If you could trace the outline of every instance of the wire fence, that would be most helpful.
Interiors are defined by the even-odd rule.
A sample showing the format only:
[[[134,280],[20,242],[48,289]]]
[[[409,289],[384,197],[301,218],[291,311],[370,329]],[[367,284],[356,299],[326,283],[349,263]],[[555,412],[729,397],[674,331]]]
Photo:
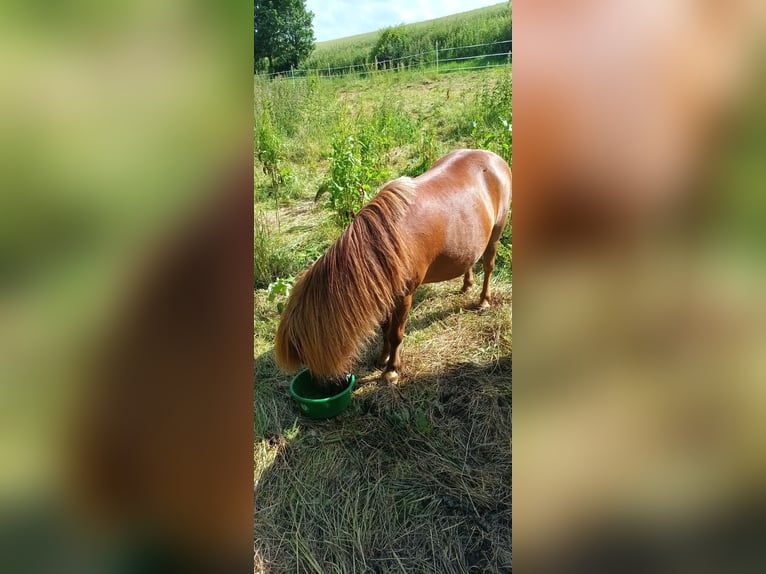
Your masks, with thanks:
[[[494,42],[462,46],[444,47],[440,48],[437,43],[434,49],[390,59],[372,61],[348,66],[292,69],[288,71],[256,74],[270,78],[280,77],[296,79],[312,76],[321,76],[325,77],[344,76],[351,73],[365,74],[370,73],[403,71],[417,69],[428,69],[440,72],[448,72],[462,70],[473,70],[503,66],[512,63],[512,39]],[[477,53],[471,55],[452,57],[443,57],[454,51],[472,51]],[[496,46],[507,46],[507,49],[491,48]],[[477,51],[478,48],[487,48],[487,52]]]

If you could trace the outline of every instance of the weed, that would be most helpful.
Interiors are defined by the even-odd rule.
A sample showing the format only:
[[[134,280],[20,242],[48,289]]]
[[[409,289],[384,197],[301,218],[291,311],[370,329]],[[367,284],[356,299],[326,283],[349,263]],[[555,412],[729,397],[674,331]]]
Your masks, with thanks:
[[[272,302],[278,298],[277,305],[277,311],[281,314],[284,308],[285,303],[292,290],[295,278],[293,276],[288,278],[278,278],[269,285],[267,289],[267,297],[269,302]]]
[[[284,163],[284,146],[278,133],[274,128],[271,119],[270,106],[266,105],[261,115],[259,124],[256,128],[256,137],[255,146],[257,158],[261,163],[263,172],[270,180],[269,195],[274,199],[278,217],[280,190],[291,182],[293,178],[292,172]]]
[[[372,154],[368,143],[351,135],[338,137],[333,143],[333,150],[330,155],[330,173],[328,178],[320,187],[315,200],[326,192],[330,194],[330,205],[335,211],[341,224],[346,226],[365,203],[371,199],[372,179],[376,179],[380,172],[379,159]]]
[[[358,129],[353,130],[347,125],[343,125],[333,141],[329,158],[330,168],[328,177],[321,184],[315,197],[315,202],[325,194],[329,194],[331,207],[336,213],[340,224],[345,226],[374,195],[374,191],[386,178],[388,173],[383,164],[383,153],[396,145],[406,142],[412,138],[414,131],[413,121],[398,107],[382,103],[369,117],[357,120]]]

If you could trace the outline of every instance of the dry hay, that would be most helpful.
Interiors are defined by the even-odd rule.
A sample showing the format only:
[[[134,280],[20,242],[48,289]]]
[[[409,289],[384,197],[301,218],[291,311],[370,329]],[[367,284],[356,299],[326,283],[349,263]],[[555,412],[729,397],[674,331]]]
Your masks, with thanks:
[[[370,365],[376,348],[371,346],[357,369],[358,384],[350,410],[333,420],[316,422],[299,417],[287,393],[290,376],[276,372],[271,351],[261,353],[256,360],[255,523],[255,572],[274,574],[285,572],[511,572],[511,283],[495,279],[495,305],[483,314],[475,310],[478,286],[465,295],[458,294],[458,281],[421,287],[416,296],[404,345],[404,366],[400,385],[393,389],[378,382],[379,371]]]

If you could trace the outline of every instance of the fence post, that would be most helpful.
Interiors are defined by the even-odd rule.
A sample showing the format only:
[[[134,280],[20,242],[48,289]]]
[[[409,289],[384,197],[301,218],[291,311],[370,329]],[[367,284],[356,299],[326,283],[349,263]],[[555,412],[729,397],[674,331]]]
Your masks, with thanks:
[[[295,77],[294,72],[294,67],[291,63],[291,77],[294,84]]]
[[[436,69],[438,73],[439,65],[439,52],[438,41],[435,42],[436,62]]]

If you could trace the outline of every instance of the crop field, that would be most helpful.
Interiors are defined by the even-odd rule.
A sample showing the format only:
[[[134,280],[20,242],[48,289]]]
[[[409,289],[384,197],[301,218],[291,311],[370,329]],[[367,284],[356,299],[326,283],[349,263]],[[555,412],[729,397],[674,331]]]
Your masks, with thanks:
[[[395,51],[391,56],[396,57],[433,51],[437,43],[441,50],[509,40],[512,34],[512,20],[510,2],[502,2],[498,4],[431,20],[396,27],[396,41],[393,47]],[[314,51],[302,67],[306,69],[321,69],[352,66],[373,62],[375,58],[372,54],[380,39],[383,30],[317,43]],[[442,58],[476,56],[488,52],[486,47],[479,47],[449,51]],[[501,48],[507,51],[508,45]]]
[[[255,422],[254,434],[255,570],[257,574],[291,572],[511,572],[512,224],[505,229],[492,282],[493,306],[483,314],[476,309],[482,276],[481,262],[477,266],[477,286],[461,295],[462,279],[422,286],[417,290],[404,341],[400,384],[394,388],[379,381],[380,371],[371,363],[381,339],[372,340],[355,369],[357,383],[349,410],[326,422],[301,418],[288,390],[291,374],[280,372],[274,363],[273,346],[280,310],[295,275],[315,261],[340,234],[351,217],[388,180],[403,175],[417,175],[450,150],[462,147],[490,149],[512,161],[512,68],[508,67],[444,74],[417,72],[371,74],[367,77],[255,80],[254,316]]]

